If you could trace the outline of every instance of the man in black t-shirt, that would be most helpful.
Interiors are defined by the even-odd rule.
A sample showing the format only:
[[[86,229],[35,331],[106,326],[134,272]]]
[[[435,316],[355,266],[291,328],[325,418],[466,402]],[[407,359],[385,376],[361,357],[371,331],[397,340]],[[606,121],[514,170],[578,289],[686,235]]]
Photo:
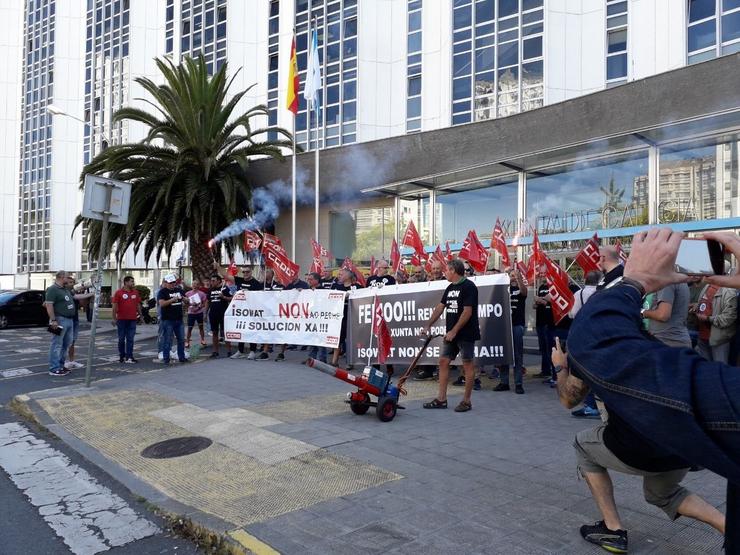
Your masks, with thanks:
[[[371,276],[367,281],[367,287],[381,287],[387,285],[395,285],[396,281],[394,277],[388,274],[388,270],[389,266],[387,261],[380,259],[377,264],[375,275]]]
[[[332,270],[327,268],[323,270],[321,277],[320,284],[320,289],[332,289],[336,281],[332,274]]]
[[[523,343],[525,323],[525,306],[527,294],[527,290],[520,272],[515,268],[511,268],[508,272],[511,280],[510,287],[510,295],[512,328],[514,352],[514,369],[515,391],[518,394],[524,394],[523,383]],[[502,365],[500,368],[500,382],[497,386],[493,388],[493,391],[509,391],[509,365]]]
[[[362,287],[357,283],[353,272],[350,269],[342,268],[339,273],[338,279],[333,285],[331,289],[348,292]],[[346,347],[345,343],[347,334],[348,296],[345,295],[343,316],[341,325],[339,346],[334,349],[332,361],[332,365],[337,366],[340,354],[346,352]]]
[[[446,278],[450,283],[444,293],[440,302],[434,310],[422,333],[429,334],[431,326],[435,323],[444,311],[446,311],[446,331],[439,363],[439,382],[438,395],[434,400],[423,405],[426,409],[447,408],[446,398],[450,363],[461,353],[465,378],[465,386],[463,399],[455,409],[456,412],[466,412],[472,408],[471,397],[473,389],[475,372],[474,355],[474,343],[481,338],[478,320],[478,291],[476,285],[464,276],[465,269],[461,260],[455,259],[447,263]]]
[[[643,490],[646,502],[661,508],[672,521],[683,515],[708,523],[724,534],[725,530],[725,516],[697,495],[689,491],[680,484],[688,472],[690,465],[683,459],[664,450],[632,428],[616,411],[612,410],[606,423],[602,423],[592,429],[581,431],[576,436],[574,444],[579,471],[586,481],[603,519],[593,525],[584,525],[579,529],[583,539],[616,553],[626,553],[628,548],[628,535],[620,520],[613,493],[613,486],[608,470],[634,475],[643,476]],[[567,408],[572,408],[582,400],[590,390],[589,382],[574,368],[569,371],[567,355],[556,338],[556,346],[552,352],[552,360],[557,377],[557,389],[561,403]]]
[[[253,276],[253,269],[250,267],[245,267],[242,272],[242,277],[235,276],[235,284],[239,290],[258,291],[263,289],[263,284],[255,278]],[[245,347],[245,343],[240,342],[238,345],[237,350],[230,358],[234,359],[239,358],[244,358]],[[249,354],[247,358],[253,361],[256,357],[257,344],[253,343],[249,343]]]
[[[210,358],[218,358],[220,355],[219,350],[220,338],[222,338],[224,333],[224,324],[225,312],[232,298],[229,287],[225,286],[220,275],[216,274],[211,276],[211,287],[209,291],[209,312],[208,316],[212,331],[213,351]],[[231,342],[225,341],[227,352],[227,356],[231,356]]]
[[[180,286],[176,285],[177,277],[173,274],[167,274],[164,279],[164,286],[158,291],[157,298],[161,311],[161,324],[163,336],[162,345],[162,350],[163,356],[162,361],[165,365],[170,363],[170,354],[172,333],[174,333],[177,341],[177,354],[179,362],[183,363],[188,362],[185,355],[184,348],[183,304],[184,292]],[[154,360],[159,363],[159,358]]]

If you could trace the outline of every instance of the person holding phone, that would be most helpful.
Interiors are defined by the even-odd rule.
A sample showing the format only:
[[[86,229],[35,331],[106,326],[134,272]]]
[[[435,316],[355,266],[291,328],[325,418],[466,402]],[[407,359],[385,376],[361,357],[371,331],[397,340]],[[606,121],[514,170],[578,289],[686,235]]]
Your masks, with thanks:
[[[706,360],[728,363],[731,343],[736,331],[737,309],[737,294],[734,289],[707,283],[700,293],[698,301],[694,309],[698,323],[698,337],[696,349]],[[730,268],[726,268],[726,274]]]
[[[740,404],[740,373],[737,368],[715,361],[708,361],[689,349],[668,346],[645,336],[640,327],[640,305],[645,294],[657,291],[673,283],[686,283],[691,276],[676,272],[676,258],[684,234],[666,227],[637,233],[633,239],[631,252],[622,278],[592,298],[583,308],[574,322],[572,332],[579,340],[571,342],[567,366],[586,386],[601,397],[608,408],[610,421],[616,415],[634,432],[668,455],[680,456],[688,465],[703,467],[728,479],[725,537],[726,553],[740,553]],[[717,241],[736,257],[740,259],[740,239],[735,233],[704,233],[704,238]],[[704,277],[706,282],[722,287],[740,288],[740,274],[714,275]],[[612,522],[608,529],[621,524]]]

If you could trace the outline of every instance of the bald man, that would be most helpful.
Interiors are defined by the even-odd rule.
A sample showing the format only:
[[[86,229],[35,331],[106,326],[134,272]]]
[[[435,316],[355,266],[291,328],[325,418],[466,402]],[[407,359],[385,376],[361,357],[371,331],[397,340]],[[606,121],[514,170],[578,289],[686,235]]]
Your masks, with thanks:
[[[375,274],[367,280],[367,287],[381,287],[387,285],[393,285],[397,283],[393,276],[388,274],[389,266],[388,261],[381,259],[377,263]]]

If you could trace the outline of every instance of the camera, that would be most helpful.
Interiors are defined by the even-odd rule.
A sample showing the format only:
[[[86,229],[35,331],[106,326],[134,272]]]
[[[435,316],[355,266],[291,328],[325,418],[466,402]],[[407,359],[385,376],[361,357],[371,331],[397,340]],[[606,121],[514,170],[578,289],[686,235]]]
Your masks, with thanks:
[[[81,293],[92,287],[93,283],[92,279],[88,279],[77,283],[73,286],[74,293]]]

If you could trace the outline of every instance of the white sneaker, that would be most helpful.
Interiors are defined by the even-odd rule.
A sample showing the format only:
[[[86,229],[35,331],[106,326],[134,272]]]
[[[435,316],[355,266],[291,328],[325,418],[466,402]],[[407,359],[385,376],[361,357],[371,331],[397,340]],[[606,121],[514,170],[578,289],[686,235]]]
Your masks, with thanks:
[[[252,352],[249,353],[247,357],[248,360],[255,360],[256,358],[256,353],[252,351]]]
[[[68,363],[70,366],[70,368],[77,369],[83,368],[84,366],[83,364],[76,361],[71,361]]]
[[[64,369],[69,370],[75,368],[73,365],[73,362],[65,362],[64,365]]]
[[[234,353],[228,358],[233,359],[237,359],[244,358],[245,356],[244,354],[238,351]]]

